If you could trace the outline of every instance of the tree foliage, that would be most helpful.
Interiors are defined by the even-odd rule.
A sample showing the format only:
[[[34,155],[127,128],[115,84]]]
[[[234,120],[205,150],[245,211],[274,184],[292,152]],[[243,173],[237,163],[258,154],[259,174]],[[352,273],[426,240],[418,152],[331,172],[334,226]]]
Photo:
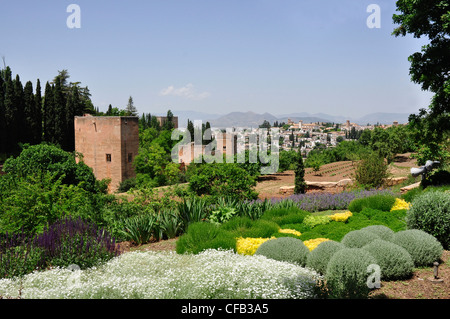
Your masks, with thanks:
[[[420,158],[420,162],[429,159],[445,161],[449,158],[450,105],[450,3],[445,0],[400,0],[396,2],[398,14],[393,14],[393,22],[399,25],[392,33],[396,36],[404,36],[410,34],[417,38],[426,36],[429,40],[428,44],[422,47],[421,52],[414,52],[408,59],[411,64],[410,69],[411,80],[415,83],[420,84],[422,89],[430,91],[434,94],[428,111],[422,108],[418,114],[411,114],[409,120],[412,126],[416,128],[415,140],[418,146],[419,156],[427,153],[431,158]]]

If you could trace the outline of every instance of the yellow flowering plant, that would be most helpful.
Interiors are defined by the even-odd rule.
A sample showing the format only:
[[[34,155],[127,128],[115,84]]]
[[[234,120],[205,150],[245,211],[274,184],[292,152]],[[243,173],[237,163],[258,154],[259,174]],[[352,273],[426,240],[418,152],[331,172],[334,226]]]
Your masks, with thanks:
[[[411,204],[402,199],[398,198],[397,197],[393,206],[390,211],[400,210],[404,210],[404,209],[408,210],[411,206]]]
[[[297,236],[301,236],[301,232],[298,231],[293,229],[280,229],[279,232],[281,233],[292,234]]]
[[[305,241],[304,242],[304,243],[309,250],[311,251],[315,249],[320,243],[327,241],[331,240],[330,239],[324,238],[315,238],[317,239],[312,239]]]
[[[341,222],[346,222],[350,216],[351,217],[353,214],[349,211],[347,211],[343,213],[337,213],[329,216],[331,220]]]
[[[253,255],[261,244],[271,239],[275,239],[275,237],[267,238],[248,238],[239,237],[237,240],[236,245],[236,249],[237,253],[244,255]]]

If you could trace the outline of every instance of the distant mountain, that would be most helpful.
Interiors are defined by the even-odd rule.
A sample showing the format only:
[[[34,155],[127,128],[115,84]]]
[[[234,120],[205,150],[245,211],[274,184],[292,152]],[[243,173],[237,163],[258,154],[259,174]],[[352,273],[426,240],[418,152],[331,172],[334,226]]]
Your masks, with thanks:
[[[273,122],[279,120],[274,116],[268,113],[260,114],[248,111],[250,112],[233,112],[215,119],[208,120],[212,127],[220,128],[237,127],[258,127],[266,120],[273,124]]]
[[[185,128],[187,125],[187,121],[188,119],[193,122],[197,120],[201,120],[204,124],[207,121],[221,117],[222,116],[224,116],[220,114],[204,113],[206,112],[191,111],[187,110],[189,111],[172,111],[173,115],[178,117],[178,126],[181,128]],[[166,115],[164,114],[160,114],[164,116]]]
[[[288,118],[297,123],[300,119],[305,123],[323,122],[344,123],[348,120],[353,123],[361,125],[372,124],[392,124],[395,120],[401,124],[408,123],[409,113],[383,113],[381,112],[368,114],[359,118],[339,115],[331,115],[323,113],[312,113],[302,112],[285,114],[273,115],[269,113],[260,114],[253,112],[232,112],[225,115],[193,111],[173,111],[174,115],[178,117],[179,127],[186,127],[188,118],[190,121],[201,120],[204,124],[208,120],[212,127],[222,128],[235,127],[258,127],[266,120],[273,124],[275,121],[287,123]]]
[[[368,123],[373,124],[378,124],[376,123],[385,124],[392,124],[396,120],[399,124],[403,124],[408,123],[408,118],[410,114],[406,113],[384,113],[378,112],[380,113],[375,113],[369,114],[359,118],[359,119],[354,120],[355,123],[362,125],[364,125]]]
[[[305,123],[321,122],[325,122],[344,123],[348,118],[344,116],[337,116],[321,113],[317,113],[313,114],[305,112],[302,112],[298,113],[294,113],[277,115],[278,119],[282,121],[287,122],[288,118],[295,122],[301,120]]]

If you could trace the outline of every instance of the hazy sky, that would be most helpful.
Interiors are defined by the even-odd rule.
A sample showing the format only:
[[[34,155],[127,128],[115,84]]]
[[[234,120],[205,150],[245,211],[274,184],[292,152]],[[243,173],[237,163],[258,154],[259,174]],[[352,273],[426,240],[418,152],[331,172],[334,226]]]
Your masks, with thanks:
[[[168,110],[193,110],[203,112],[224,114],[233,111],[269,112],[275,115],[295,112],[326,113],[337,115],[359,116],[375,112],[389,112],[412,113],[428,106],[431,94],[422,91],[419,85],[410,82],[408,56],[420,49],[427,39],[415,39],[410,36],[397,38],[391,35],[394,28],[392,16],[396,9],[394,0],[149,0],[109,1],[97,0],[50,0],[40,1],[2,0],[0,12],[0,56],[4,56],[14,75],[19,74],[23,83],[30,80],[35,84],[37,79],[44,83],[52,80],[59,70],[68,69],[72,82],[79,81],[91,90],[93,104],[105,112],[108,104],[124,109],[131,94],[139,112],[164,113]],[[366,20],[372,14],[366,10],[370,4],[377,4],[381,10],[381,28],[368,28]],[[68,28],[67,19],[74,12],[66,12],[69,4],[77,4],[80,9],[80,28]]]

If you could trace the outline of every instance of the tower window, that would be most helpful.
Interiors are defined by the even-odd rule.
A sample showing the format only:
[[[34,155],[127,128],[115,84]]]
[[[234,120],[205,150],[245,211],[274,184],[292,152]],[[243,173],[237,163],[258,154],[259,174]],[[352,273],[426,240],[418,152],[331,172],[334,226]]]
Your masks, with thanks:
[[[132,153],[128,153],[128,163],[131,163],[132,161]]]
[[[111,162],[111,154],[106,154],[106,160],[107,162]]]

